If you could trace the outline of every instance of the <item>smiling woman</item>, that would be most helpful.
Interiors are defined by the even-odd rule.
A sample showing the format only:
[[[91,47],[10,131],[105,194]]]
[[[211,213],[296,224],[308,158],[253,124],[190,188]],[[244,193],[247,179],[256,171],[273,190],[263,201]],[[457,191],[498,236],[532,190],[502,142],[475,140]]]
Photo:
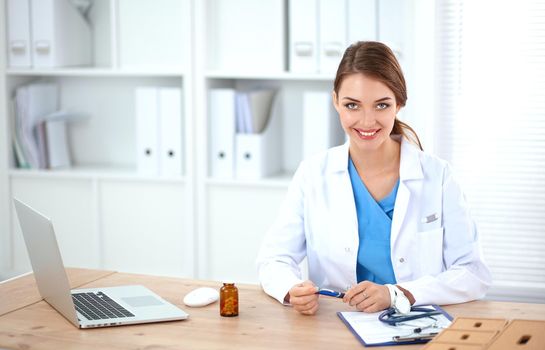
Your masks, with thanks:
[[[326,289],[344,293],[343,301],[364,312],[374,312],[393,307],[400,311],[408,304],[448,304],[466,302],[483,296],[491,282],[489,271],[481,258],[477,232],[462,192],[445,161],[424,152],[414,130],[397,119],[397,114],[407,101],[405,79],[393,52],[384,44],[377,42],[357,42],[347,49],[340,63],[332,92],[334,105],[339,115],[340,122],[349,139],[345,145],[332,148],[303,161],[294,176],[278,219],[268,233],[258,256],[259,277],[264,290],[279,301],[293,306],[296,311],[310,315],[316,313],[319,307],[319,291]],[[310,280],[302,280],[299,264],[307,256]]]

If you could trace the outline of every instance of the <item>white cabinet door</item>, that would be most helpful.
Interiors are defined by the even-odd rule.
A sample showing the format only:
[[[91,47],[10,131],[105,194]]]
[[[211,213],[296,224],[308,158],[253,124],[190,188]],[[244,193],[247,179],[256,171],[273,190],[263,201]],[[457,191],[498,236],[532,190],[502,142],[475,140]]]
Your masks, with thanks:
[[[69,267],[100,268],[100,256],[96,225],[96,215],[93,202],[93,189],[91,180],[32,178],[20,177],[22,178],[11,178],[12,196],[26,203],[52,220],[61,254],[65,265]],[[14,208],[12,204],[12,236],[14,260],[14,269],[18,271],[27,271],[31,269],[24,241]]]
[[[214,187],[209,187],[208,198],[208,235],[207,239],[208,243],[208,278],[215,280],[256,283],[257,279],[255,260],[265,234],[276,218],[281,204],[285,196],[286,189],[251,187],[244,188],[238,187]]]
[[[103,180],[100,185],[101,227],[105,268],[129,272],[189,277],[193,277],[193,250],[191,233],[188,229],[189,214],[186,209],[186,191],[183,184],[154,182],[127,181]]]

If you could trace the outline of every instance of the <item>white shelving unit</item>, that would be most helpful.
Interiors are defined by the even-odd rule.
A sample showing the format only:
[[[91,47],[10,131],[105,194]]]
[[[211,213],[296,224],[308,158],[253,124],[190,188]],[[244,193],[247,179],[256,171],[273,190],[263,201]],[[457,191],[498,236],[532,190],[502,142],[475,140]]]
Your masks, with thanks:
[[[96,25],[94,32],[94,66],[51,69],[7,68],[5,54],[0,55],[0,238],[0,273],[24,272],[30,268],[11,200],[15,195],[50,216],[54,221],[62,254],[67,265],[242,282],[257,282],[254,264],[261,240],[277,214],[292,175],[301,159],[302,92],[309,90],[331,91],[334,74],[290,72],[288,66],[288,0],[259,0],[260,9],[254,0],[231,0],[230,6],[246,6],[246,12],[228,11],[235,24],[249,19],[264,26],[259,31],[277,51],[268,56],[261,51],[256,60],[246,56],[244,65],[233,67],[233,52],[226,52],[236,45],[218,40],[235,31],[255,41],[263,51],[269,49],[260,36],[233,28],[224,33],[217,26],[226,21],[218,12],[228,2],[219,0],[95,0],[96,9],[92,12],[91,23]],[[256,180],[222,180],[209,177],[207,91],[215,86],[245,89],[256,87],[274,87],[284,95],[282,140],[283,170],[278,175]],[[37,80],[55,82],[61,87],[61,106],[84,112],[89,116],[70,125],[69,133],[74,161],[73,168],[61,170],[36,170],[16,169],[12,150],[11,125],[8,103],[16,87]],[[184,161],[184,175],[166,177],[144,176],[136,171],[134,92],[136,86],[169,86],[182,88]],[[6,53],[5,0],[0,0],[0,51]],[[280,36],[269,35],[264,29],[269,22],[280,28]],[[228,57],[226,67],[222,67],[222,57]],[[281,16],[275,20],[263,16]],[[250,56],[251,50],[240,48]]]
[[[11,197],[18,197],[53,219],[65,265],[182,276],[195,276],[194,236],[193,143],[191,51],[191,0],[164,0],[154,1],[94,0],[89,17],[93,34],[94,65],[87,67],[38,68],[6,68],[6,30],[3,19],[0,34],[2,56],[0,82],[1,127],[5,135],[0,146],[2,202],[0,206],[2,221],[0,275],[23,272],[30,268],[19,226],[11,202]],[[12,151],[11,118],[8,104],[18,86],[37,81],[52,82],[59,86],[61,108],[77,112],[85,117],[69,123],[68,130],[73,164],[72,168],[55,170],[17,169]],[[182,135],[184,154],[184,173],[177,176],[157,176],[142,175],[137,172],[134,101],[134,89],[142,86],[178,87],[182,92]],[[160,35],[169,35],[169,47],[160,47]],[[6,0],[1,0],[1,18],[5,19]]]

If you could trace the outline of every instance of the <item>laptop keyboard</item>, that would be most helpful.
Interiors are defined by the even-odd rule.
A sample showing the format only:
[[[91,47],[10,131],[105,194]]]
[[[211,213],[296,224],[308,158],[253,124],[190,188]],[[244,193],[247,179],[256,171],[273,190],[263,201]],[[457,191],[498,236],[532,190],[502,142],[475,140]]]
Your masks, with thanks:
[[[94,320],[129,317],[134,317],[134,315],[114,301],[105,294],[101,292],[94,293],[92,292],[88,292],[84,293],[77,293],[71,294],[77,311],[89,320]]]

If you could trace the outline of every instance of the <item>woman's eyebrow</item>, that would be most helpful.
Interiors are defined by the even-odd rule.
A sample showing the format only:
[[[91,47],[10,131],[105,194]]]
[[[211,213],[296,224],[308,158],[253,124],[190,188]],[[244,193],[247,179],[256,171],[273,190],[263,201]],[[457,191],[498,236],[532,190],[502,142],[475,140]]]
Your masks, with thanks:
[[[375,101],[376,102],[380,102],[388,100],[391,100],[391,97],[384,97]]]
[[[343,100],[346,99],[351,101],[358,102],[358,103],[362,101],[360,101],[354,98],[345,96],[344,98],[343,96]]]
[[[347,96],[343,97],[343,100],[348,100],[360,103],[361,101],[357,99],[350,97]],[[391,97],[384,97],[375,101],[375,103],[389,100],[393,100],[392,99]]]

